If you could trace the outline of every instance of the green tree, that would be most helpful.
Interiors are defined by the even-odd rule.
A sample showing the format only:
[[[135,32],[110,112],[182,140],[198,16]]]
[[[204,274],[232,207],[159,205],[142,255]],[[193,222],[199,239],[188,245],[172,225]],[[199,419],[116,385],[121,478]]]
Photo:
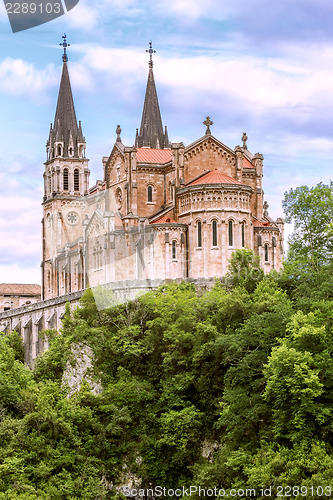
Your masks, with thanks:
[[[301,268],[305,268],[309,267],[314,271],[318,271],[323,264],[332,263],[333,255],[333,186],[320,183],[317,186],[310,188],[306,186],[301,186],[286,192],[283,202],[283,208],[286,215],[286,223],[294,222],[294,231],[289,240],[289,260],[300,264]]]
[[[252,292],[258,283],[263,278],[264,274],[263,270],[260,267],[260,258],[250,249],[245,248],[243,249],[238,249],[233,252],[229,262],[227,280],[230,283],[234,286],[243,286],[247,291]]]
[[[264,374],[267,381],[264,396],[266,400],[270,405],[272,413],[272,427],[275,438],[282,443],[289,442],[299,442],[304,439],[326,440],[333,444],[333,436],[331,428],[333,420],[333,402],[332,389],[333,383],[332,352],[333,344],[331,336],[321,318],[312,313],[306,315],[299,311],[291,319],[287,327],[287,336],[279,341],[279,346],[274,347],[265,367]]]

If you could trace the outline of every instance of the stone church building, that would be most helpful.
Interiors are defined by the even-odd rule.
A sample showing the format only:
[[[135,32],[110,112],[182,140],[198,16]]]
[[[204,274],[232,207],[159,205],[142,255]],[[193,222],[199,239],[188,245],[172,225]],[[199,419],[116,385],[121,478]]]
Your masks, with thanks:
[[[241,146],[229,147],[211,134],[212,121],[208,116],[204,121],[203,136],[186,146],[182,143],[171,143],[162,122],[153,71],[153,48],[149,47],[149,70],[140,128],[136,133],[134,145],[124,146],[121,137],[121,127],[117,125],[115,142],[110,154],[102,157],[103,177],[91,188],[89,184],[90,173],[86,156],[86,143],[81,124],[77,121],[67,64],[66,37],[64,37],[63,67],[54,122],[51,126],[47,143],[47,159],[45,163],[42,232],[42,277],[41,302],[23,297],[11,301],[0,314],[0,331],[17,330],[24,339],[26,363],[32,364],[37,355],[48,347],[41,332],[46,329],[60,330],[66,303],[78,304],[85,288],[108,284],[116,299],[125,300],[151,289],[168,280],[188,280],[200,283],[212,282],[227,272],[229,259],[235,249],[250,248],[260,257],[260,264],[266,273],[281,269],[283,254],[283,219],[270,219],[262,188],[263,168],[263,155],[258,153],[252,155],[247,146],[247,135],[243,134]]]
[[[248,248],[260,256],[261,265],[266,273],[281,269],[283,253],[283,219],[274,221],[269,217],[262,187],[263,169],[263,154],[252,154],[247,147],[247,135],[243,133],[242,146],[228,147],[211,133],[212,122],[208,116],[204,122],[204,135],[189,145],[169,142],[167,127],[163,128],[153,71],[152,47],[150,43],[149,71],[140,129],[136,131],[135,145],[125,146],[121,138],[121,127],[117,126],[115,143],[110,154],[103,157],[103,179],[89,187],[89,171],[85,138],[82,131],[81,122],[77,122],[68,70],[66,48],[63,57],[63,67],[55,118],[48,137],[44,177],[43,222],[42,299],[49,299],[101,284],[121,281],[146,280],[148,284],[153,281],[212,278],[222,276],[227,272],[229,258],[235,249]]]

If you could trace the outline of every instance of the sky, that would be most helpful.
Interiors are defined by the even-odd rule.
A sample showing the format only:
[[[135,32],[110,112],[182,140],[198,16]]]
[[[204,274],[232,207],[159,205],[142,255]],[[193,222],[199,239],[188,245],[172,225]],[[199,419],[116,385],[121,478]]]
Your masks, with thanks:
[[[208,114],[214,123],[210,130],[215,137],[232,149],[240,143],[244,130],[248,137],[247,146],[252,153],[261,152],[264,156],[264,174],[263,185],[271,218],[283,217],[282,202],[285,191],[303,185],[313,186],[320,182],[329,183],[333,176],[332,168],[333,146],[333,3],[329,0],[232,0],[114,0],[80,0],[79,4],[67,14],[41,26],[13,34],[6,13],[4,4],[0,2],[0,283],[40,283],[42,197],[44,163],[46,159],[45,147],[50,125],[54,118],[62,65],[61,35],[67,34],[70,77],[77,116],[81,121],[87,144],[87,156],[90,160],[91,186],[102,177],[102,157],[110,154],[116,138],[116,125],[121,124],[123,144],[130,146],[134,143],[136,129],[140,124],[148,71],[148,44],[152,39],[154,50],[154,72],[163,123],[167,125],[170,140],[188,145],[205,134],[203,122]]]

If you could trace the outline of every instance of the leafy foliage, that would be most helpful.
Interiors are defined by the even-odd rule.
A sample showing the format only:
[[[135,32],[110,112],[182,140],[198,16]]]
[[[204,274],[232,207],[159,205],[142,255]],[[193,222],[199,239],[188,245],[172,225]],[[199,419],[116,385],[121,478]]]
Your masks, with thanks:
[[[333,186],[321,183],[314,187],[302,186],[285,193],[285,197],[283,202],[283,206],[286,216],[286,222],[294,222],[294,232],[290,239],[289,260],[296,261],[303,267],[318,271],[321,265],[332,262],[333,254]]]
[[[305,293],[310,274],[293,260],[288,261],[284,272],[254,279],[251,269],[256,269],[257,260],[247,249],[234,253],[226,283],[217,282],[209,292],[199,293],[192,284],[166,285],[133,301],[98,312],[91,290],[84,294],[80,308],[72,312],[67,306],[61,334],[45,331],[50,347],[37,361],[32,371],[23,364],[21,341],[16,334],[2,335],[0,341],[0,499],[89,499],[116,498],[114,487],[136,480],[144,488],[160,485],[167,488],[196,485],[203,487],[254,488],[295,484],[302,486],[331,485],[333,466],[333,381],[332,298],[320,290],[329,290],[331,277],[323,273],[320,286]],[[63,382],[78,372],[78,346],[88,346],[92,354],[93,362],[73,394]],[[94,382],[102,391],[92,390]]]

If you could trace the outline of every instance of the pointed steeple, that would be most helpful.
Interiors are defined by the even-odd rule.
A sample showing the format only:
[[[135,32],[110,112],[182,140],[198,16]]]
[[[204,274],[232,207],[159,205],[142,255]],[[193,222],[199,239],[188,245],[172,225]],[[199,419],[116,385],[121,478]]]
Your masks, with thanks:
[[[63,42],[64,49],[63,62],[63,66],[56,111],[53,128],[51,127],[48,143],[49,153],[49,159],[57,156],[78,158],[82,156],[85,145],[85,139],[82,134],[81,121],[78,127],[76,116],[69,75],[67,65],[68,57],[66,53],[66,48],[69,44],[66,43],[66,34]]]
[[[159,149],[162,149],[170,147],[166,127],[164,133],[162,122],[153,71],[153,63],[152,54],[156,52],[152,48],[152,42],[150,42],[150,48],[146,51],[150,53],[149,70],[146,92],[141,122],[140,133],[136,135],[135,146],[138,147],[147,147]]]

